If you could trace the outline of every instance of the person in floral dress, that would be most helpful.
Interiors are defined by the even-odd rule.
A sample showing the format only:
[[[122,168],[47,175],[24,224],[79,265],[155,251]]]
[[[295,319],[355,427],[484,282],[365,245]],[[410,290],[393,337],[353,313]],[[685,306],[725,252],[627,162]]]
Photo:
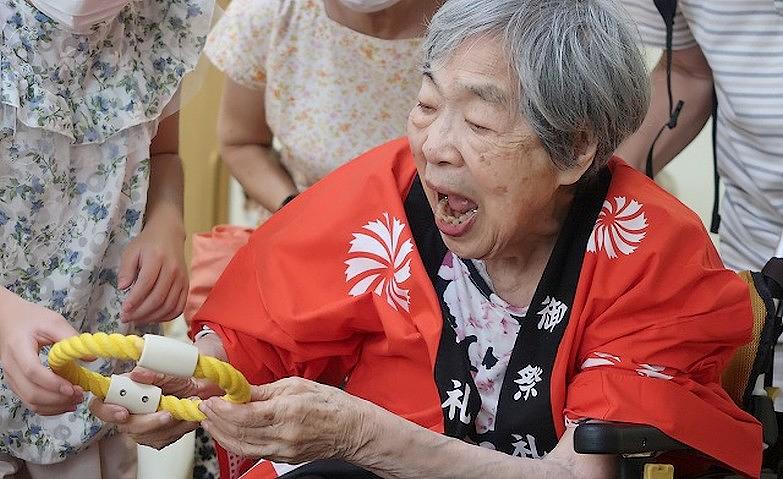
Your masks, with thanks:
[[[89,413],[84,392],[45,368],[46,348],[57,340],[82,332],[143,333],[157,330],[156,324],[178,316],[183,307],[188,286],[183,254],[183,174],[178,152],[177,93],[183,76],[195,67],[209,29],[215,0],[119,0],[82,3],[79,7],[51,0],[0,0],[0,477],[109,478],[135,477],[135,447]],[[88,366],[103,375],[126,372],[128,364],[101,358]]]

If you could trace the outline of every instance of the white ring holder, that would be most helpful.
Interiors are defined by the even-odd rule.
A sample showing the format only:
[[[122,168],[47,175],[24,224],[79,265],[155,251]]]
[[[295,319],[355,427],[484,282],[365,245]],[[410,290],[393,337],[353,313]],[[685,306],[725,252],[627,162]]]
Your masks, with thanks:
[[[173,339],[157,335],[147,334],[144,338],[144,345],[138,365],[156,372],[179,377],[192,377],[197,365],[199,354],[198,350],[195,346]],[[156,386],[137,383],[131,380],[128,376],[112,375],[108,391],[104,403],[118,405],[124,407],[132,414],[141,414],[152,413],[157,410],[162,394],[161,388]]]
[[[153,385],[140,384],[133,381],[127,376],[112,375],[109,388],[105,399],[105,403],[124,407],[132,414],[145,414],[157,411],[162,393],[161,388]]]
[[[195,346],[174,339],[147,333],[144,337],[144,347],[137,365],[163,374],[180,377],[192,377],[198,361],[199,351]]]

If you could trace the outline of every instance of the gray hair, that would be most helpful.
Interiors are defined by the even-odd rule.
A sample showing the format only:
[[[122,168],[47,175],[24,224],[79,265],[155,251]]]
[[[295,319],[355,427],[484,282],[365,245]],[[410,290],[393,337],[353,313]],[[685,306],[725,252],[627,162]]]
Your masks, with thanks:
[[[557,167],[568,168],[576,163],[574,147],[585,133],[595,136],[599,146],[590,173],[603,167],[619,144],[640,126],[649,105],[649,87],[647,71],[638,46],[640,42],[638,31],[617,0],[447,0],[431,21],[423,47],[425,67],[449,60],[457,48],[469,39],[484,36],[496,37],[502,42],[512,70],[519,81],[519,111],[530,124]]]

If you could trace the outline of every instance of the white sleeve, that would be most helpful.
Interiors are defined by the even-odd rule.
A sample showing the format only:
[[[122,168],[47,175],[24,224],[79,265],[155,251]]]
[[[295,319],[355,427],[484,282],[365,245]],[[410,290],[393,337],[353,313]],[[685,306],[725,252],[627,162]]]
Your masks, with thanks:
[[[663,18],[652,0],[623,0],[622,4],[635,22],[640,33],[642,42],[647,46],[665,49],[666,29]],[[697,45],[686,19],[678,7],[675,15],[673,33],[673,49],[678,50],[688,48]]]

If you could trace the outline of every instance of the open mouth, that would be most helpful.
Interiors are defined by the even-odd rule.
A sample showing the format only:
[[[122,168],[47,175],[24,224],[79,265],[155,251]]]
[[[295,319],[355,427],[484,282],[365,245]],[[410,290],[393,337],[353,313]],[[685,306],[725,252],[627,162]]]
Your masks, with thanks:
[[[449,195],[438,192],[438,203],[436,213],[442,220],[451,224],[458,225],[468,221],[478,213],[478,205],[468,198],[453,194]]]
[[[436,190],[438,202],[435,211],[435,217],[438,228],[444,233],[448,235],[457,237],[466,234],[472,226],[478,214],[479,210],[478,204],[469,198],[458,194],[441,192]]]

